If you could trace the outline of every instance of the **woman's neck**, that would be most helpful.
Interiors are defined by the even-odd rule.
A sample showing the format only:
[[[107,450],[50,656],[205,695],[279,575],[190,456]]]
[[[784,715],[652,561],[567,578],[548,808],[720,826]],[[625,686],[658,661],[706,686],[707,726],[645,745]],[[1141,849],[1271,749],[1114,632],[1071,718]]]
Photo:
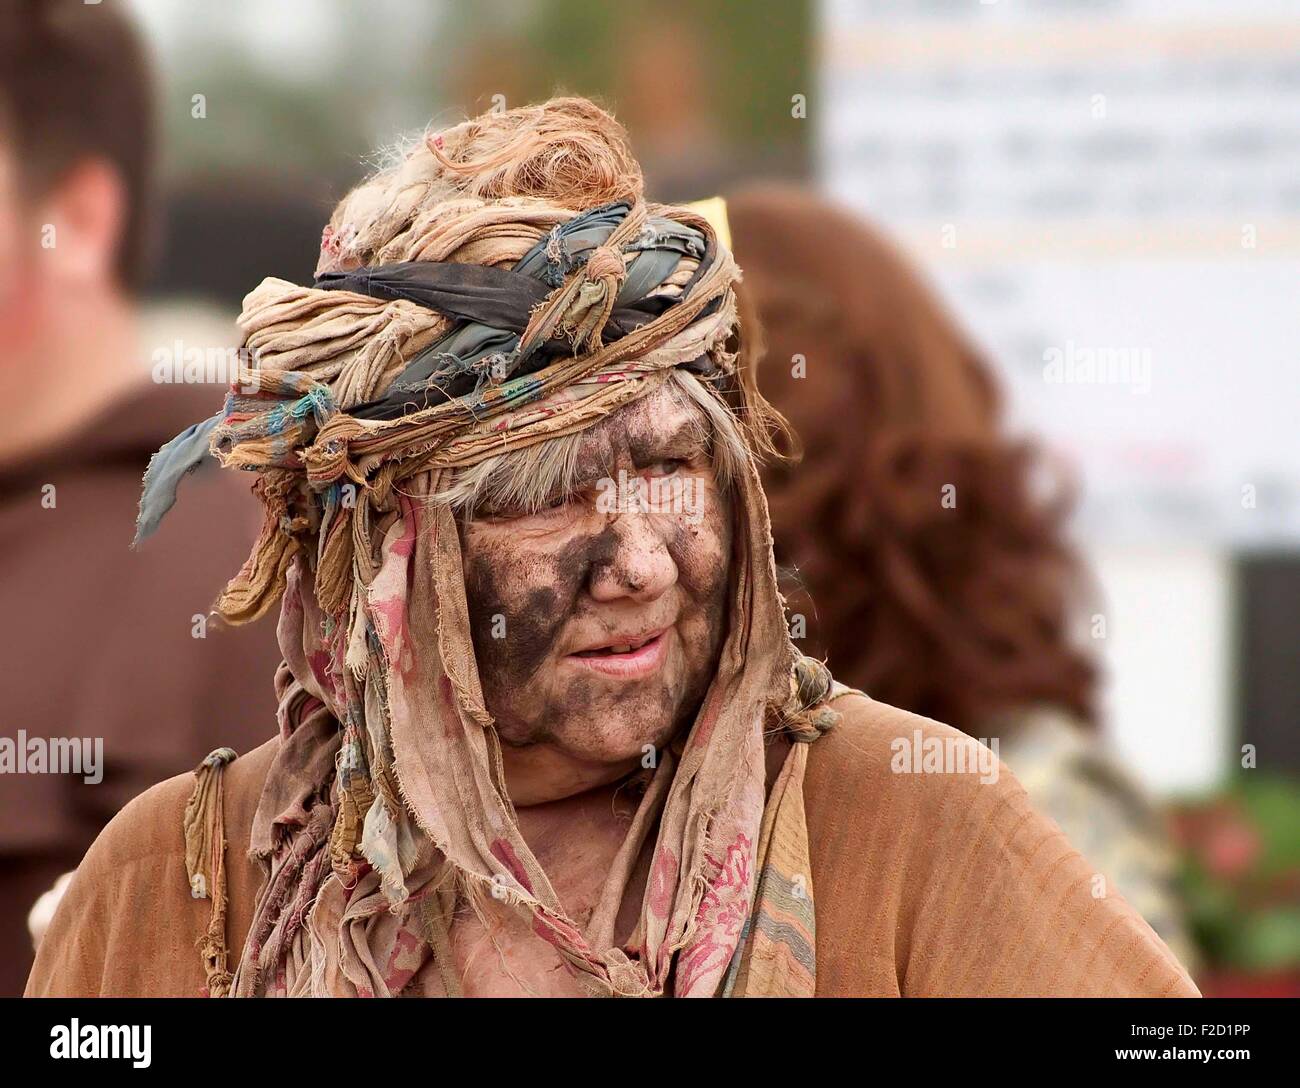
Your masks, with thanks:
[[[578,759],[545,742],[521,747],[502,747],[502,765],[508,795],[516,808],[542,805],[572,797],[616,783],[641,767],[637,757],[616,763],[599,763]]]

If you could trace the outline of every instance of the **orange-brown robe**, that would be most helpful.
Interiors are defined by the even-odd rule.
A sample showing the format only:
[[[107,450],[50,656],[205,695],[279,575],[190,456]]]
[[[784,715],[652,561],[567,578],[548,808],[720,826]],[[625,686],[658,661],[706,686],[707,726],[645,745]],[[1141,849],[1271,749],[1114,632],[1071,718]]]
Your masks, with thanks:
[[[1164,944],[1120,896],[1093,894],[1104,882],[1050,820],[1031,809],[1024,791],[1003,765],[995,783],[971,773],[895,773],[891,768],[894,740],[961,738],[955,730],[854,694],[834,702],[843,719],[810,749],[805,792],[816,916],[817,996],[1013,996],[1046,995],[1197,996],[1197,989]],[[98,839],[80,866],[42,945],[27,988],[28,995],[194,996],[202,992],[206,978],[195,945],[209,923],[210,900],[190,898],[181,819],[195,779],[185,774],[154,787],[127,806]],[[243,850],[277,740],[232,762],[225,777],[226,862],[229,898],[227,934],[233,958],[242,947],[262,875]]]

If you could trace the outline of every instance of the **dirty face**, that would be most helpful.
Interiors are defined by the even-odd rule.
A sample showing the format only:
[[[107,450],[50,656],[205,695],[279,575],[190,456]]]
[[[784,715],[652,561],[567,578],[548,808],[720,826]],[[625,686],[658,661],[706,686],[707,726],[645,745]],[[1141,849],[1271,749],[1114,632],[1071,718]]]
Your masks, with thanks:
[[[586,432],[581,439],[577,490],[539,513],[498,511],[464,522],[462,536],[471,627],[486,700],[506,752],[532,745],[548,749],[547,757],[597,766],[641,759],[644,745],[662,746],[691,722],[714,674],[726,626],[732,536],[730,503],[715,481],[699,408],[681,402],[666,387],[618,411]]]

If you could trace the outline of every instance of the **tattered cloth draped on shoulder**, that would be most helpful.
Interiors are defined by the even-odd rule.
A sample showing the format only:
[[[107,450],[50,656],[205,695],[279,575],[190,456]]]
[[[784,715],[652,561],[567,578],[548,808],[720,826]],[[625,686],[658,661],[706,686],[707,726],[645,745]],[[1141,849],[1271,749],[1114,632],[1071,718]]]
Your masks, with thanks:
[[[683,746],[659,762],[585,932],[569,917],[522,835],[504,786],[497,735],[484,699],[471,638],[456,515],[434,497],[453,472],[487,457],[582,429],[658,387],[673,367],[687,366],[723,387],[742,424],[763,412],[761,399],[733,353],[738,270],[708,221],[687,209],[644,205],[638,176],[619,185],[632,196],[578,209],[534,196],[476,197],[455,187],[455,129],[429,150],[437,160],[423,202],[385,246],[354,261],[338,221],[327,232],[316,287],[267,280],[247,297],[239,325],[259,364],[205,429],[212,452],[226,465],[253,470],[266,517],[258,545],[217,606],[233,622],[258,617],[281,598],[280,742],[248,845],[268,875],[232,979],[224,970],[225,950],[205,943],[211,992],[243,996],[453,994],[459,990],[447,947],[456,904],[490,898],[524,913],[591,993],[619,995],[812,994],[815,975],[813,903],[802,806],[803,743],[798,742],[765,802],[764,735],[780,727],[806,742],[831,724],[828,674],[792,649],[776,584],[766,507],[752,455],[735,485],[738,546],[728,630],[718,670]],[[192,431],[159,453],[146,478],[140,526],[145,534],[167,508],[200,443]],[[632,939],[616,946],[613,923],[638,854],[654,832],[651,875]],[[196,802],[212,819],[221,794],[206,782],[224,763],[205,762]],[[195,858],[207,856],[201,813],[186,814]]]

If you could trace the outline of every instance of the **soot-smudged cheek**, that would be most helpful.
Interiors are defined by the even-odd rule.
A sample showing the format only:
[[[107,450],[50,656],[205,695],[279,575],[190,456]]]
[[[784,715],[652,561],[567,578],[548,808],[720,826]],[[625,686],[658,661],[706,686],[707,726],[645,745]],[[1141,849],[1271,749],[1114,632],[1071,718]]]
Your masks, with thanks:
[[[554,644],[566,612],[552,571],[533,556],[511,553],[504,548],[471,544],[466,551],[466,595],[473,641],[485,689],[492,693],[526,682],[544,662]]]
[[[507,532],[471,527],[465,533],[466,592],[474,644],[485,686],[501,691],[505,685],[519,685],[529,680],[555,650],[565,625],[576,613],[593,566],[610,560],[617,543],[609,529],[567,536],[561,545],[522,541]]]
[[[565,626],[593,606],[586,593],[593,569],[617,567],[625,547],[616,524],[608,522],[589,531],[566,534],[563,542],[530,541],[497,526],[465,526],[463,538],[467,600],[476,655],[488,705],[506,731],[528,725],[543,732],[559,729],[570,716],[580,721],[608,696],[607,686],[592,678],[569,676],[560,691],[543,671],[559,649]],[[677,566],[681,609],[677,616],[680,645],[661,682],[619,707],[604,707],[605,716],[632,713],[651,718],[665,717],[669,722],[702,696],[724,633],[731,562],[731,509],[726,497],[710,487],[701,518],[649,515],[657,536]]]
[[[667,548],[677,567],[683,588],[698,602],[713,606],[725,597],[731,571],[733,531],[731,502],[710,482],[703,505],[703,516],[694,520],[684,517],[675,517],[667,528]]]

